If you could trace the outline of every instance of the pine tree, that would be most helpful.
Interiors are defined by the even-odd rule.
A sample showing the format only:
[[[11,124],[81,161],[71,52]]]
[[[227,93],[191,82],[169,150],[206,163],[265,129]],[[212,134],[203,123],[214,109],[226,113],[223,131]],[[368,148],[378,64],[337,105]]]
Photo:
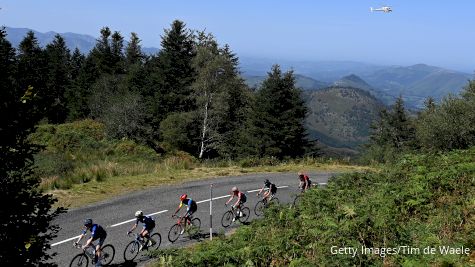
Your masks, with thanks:
[[[195,55],[194,44],[194,38],[192,32],[188,30],[183,22],[176,20],[172,24],[170,29],[166,29],[161,42],[161,49],[157,56],[152,57],[145,65],[144,70],[141,75],[146,74],[146,84],[141,91],[149,115],[147,119],[147,124],[152,134],[147,142],[152,147],[157,151],[161,151],[157,143],[160,138],[160,123],[169,115],[175,112],[188,112],[196,109],[196,105],[192,96],[193,89],[191,87],[195,75],[192,65],[192,60]]]
[[[292,71],[282,73],[279,66],[275,65],[257,93],[253,116],[254,118],[252,131],[255,145],[258,156],[274,156],[279,158],[303,156],[305,149],[309,144],[306,135],[304,124],[307,109],[304,102],[301,97],[301,90],[295,87],[295,78]]]
[[[3,266],[54,266],[55,264],[46,262],[52,257],[46,253],[50,247],[49,243],[58,231],[59,227],[51,224],[52,220],[64,209],[50,210],[56,200],[50,195],[44,194],[37,189],[39,181],[32,177],[33,156],[38,148],[28,142],[28,135],[34,131],[34,126],[44,114],[38,113],[34,102],[39,100],[32,90],[32,86],[26,87],[20,87],[14,80],[15,76],[21,76],[21,73],[15,75],[17,64],[14,50],[6,39],[5,30],[0,29],[0,111],[2,115],[0,120],[0,187],[2,208],[0,210],[0,223],[2,230],[0,237],[0,261]],[[39,51],[36,46],[27,46],[35,43],[30,33],[30,40],[21,44],[23,65],[27,62],[26,57],[32,55],[25,52]],[[26,79],[21,82],[25,84],[31,83],[35,85],[35,79]],[[22,65],[22,70],[32,69]]]
[[[35,102],[34,110],[38,113],[45,114],[47,109],[51,103],[50,99],[48,99],[46,87],[47,70],[47,66],[44,53],[40,47],[37,39],[32,31],[29,31],[23,40],[19,43],[18,56],[19,60],[18,65],[18,70],[16,78],[19,88],[27,88],[32,87],[32,91],[36,95],[37,99]]]
[[[126,61],[126,65],[129,67],[138,64],[142,64],[145,58],[145,56],[142,51],[140,43],[141,41],[136,33],[132,32],[131,35],[130,40],[126,48],[125,59]]]
[[[56,35],[52,43],[47,45],[45,50],[47,63],[47,74],[48,72],[45,97],[46,96],[51,104],[48,108],[47,115],[49,122],[54,123],[63,123],[65,120],[67,115],[66,100],[66,91],[70,86],[71,82],[70,67],[70,52],[64,40],[60,35]]]

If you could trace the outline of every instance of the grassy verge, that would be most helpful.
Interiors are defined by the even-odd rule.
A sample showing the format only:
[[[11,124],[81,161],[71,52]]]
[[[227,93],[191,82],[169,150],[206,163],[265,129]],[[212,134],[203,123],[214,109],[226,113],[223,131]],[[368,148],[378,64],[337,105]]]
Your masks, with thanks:
[[[242,175],[252,173],[277,172],[296,172],[303,169],[307,171],[351,172],[356,171],[362,171],[369,168],[366,167],[347,165],[335,162],[333,163],[318,163],[308,164],[311,162],[293,163],[284,163],[274,166],[264,166],[248,167],[234,166],[218,167],[206,166],[206,164],[197,164],[197,166],[181,166],[171,165],[166,162],[156,164],[151,173],[132,175],[124,175],[112,176],[98,180],[92,180],[85,183],[73,184],[67,189],[56,189],[45,191],[52,194],[59,199],[57,205],[67,207],[77,207],[107,199],[122,194],[156,186],[182,183],[187,181],[212,178],[222,176],[229,176]]]

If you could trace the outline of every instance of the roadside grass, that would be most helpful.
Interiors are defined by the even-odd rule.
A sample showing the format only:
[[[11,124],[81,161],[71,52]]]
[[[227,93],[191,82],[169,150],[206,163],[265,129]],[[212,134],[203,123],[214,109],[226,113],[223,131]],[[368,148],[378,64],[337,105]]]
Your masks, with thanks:
[[[128,139],[111,139],[107,137],[104,125],[97,121],[88,119],[80,121],[56,125],[46,124],[40,125],[36,131],[29,138],[31,142],[43,148],[35,157],[35,176],[41,180],[40,188],[43,192],[50,193],[58,198],[57,206],[72,207],[77,207],[104,200],[123,194],[156,186],[182,183],[190,180],[205,179],[216,177],[232,176],[255,173],[313,171],[349,172],[365,170],[369,168],[358,166],[353,166],[347,161],[341,160],[307,157],[309,158],[279,160],[275,158],[244,158],[236,161],[226,160],[205,160],[201,161],[184,152],[177,152],[160,155],[148,147]]]
[[[142,166],[131,165],[127,164],[132,170],[125,168],[120,173],[127,173],[123,175],[114,175],[114,169],[121,169],[121,164],[110,162],[104,162],[97,166],[89,167],[89,174],[85,175],[92,178],[82,182],[70,184],[67,189],[51,189],[44,191],[53,195],[59,199],[56,205],[71,208],[78,207],[112,198],[123,194],[141,190],[152,187],[174,184],[178,184],[194,180],[200,180],[226,176],[234,176],[257,173],[299,172],[300,170],[309,171],[342,172],[357,172],[369,170],[369,167],[352,165],[342,162],[335,161],[329,162],[318,162],[318,160],[305,160],[279,163],[273,166],[265,166],[243,167],[231,162],[224,164],[206,162],[200,163],[191,163],[187,164],[175,159],[168,159],[154,165],[146,164]],[[43,180],[43,187],[47,188],[51,182],[50,180]],[[221,167],[216,167],[219,165],[228,165]],[[141,170],[136,172],[134,168]],[[52,179],[61,179],[59,178],[49,178]]]

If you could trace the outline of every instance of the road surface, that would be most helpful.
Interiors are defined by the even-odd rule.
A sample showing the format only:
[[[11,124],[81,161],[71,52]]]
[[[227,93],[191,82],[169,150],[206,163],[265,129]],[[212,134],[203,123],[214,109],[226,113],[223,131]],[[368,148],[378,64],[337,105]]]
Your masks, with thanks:
[[[255,219],[254,207],[258,200],[256,193],[267,177],[279,188],[276,195],[282,203],[290,203],[298,191],[298,179],[296,173],[267,173],[225,177],[189,182],[176,185],[164,186],[124,195],[105,201],[80,208],[72,209],[58,217],[54,222],[61,227],[57,237],[51,242],[52,248],[49,252],[58,254],[52,259],[60,266],[68,266],[74,255],[80,253],[80,249],[74,248],[72,245],[79,235],[83,226],[83,221],[87,218],[92,218],[94,222],[103,226],[108,234],[105,244],[112,244],[116,251],[112,266],[135,266],[148,259],[139,255],[133,263],[124,263],[123,254],[124,248],[133,239],[125,234],[134,222],[134,212],[141,209],[146,215],[152,214],[156,222],[154,232],[158,231],[162,237],[160,248],[175,246],[184,246],[194,241],[182,236],[173,244],[168,241],[168,232],[170,228],[177,220],[170,217],[179,205],[179,196],[185,193],[198,203],[198,211],[193,215],[201,220],[201,231],[209,237],[210,219],[209,212],[210,184],[213,184],[213,232],[217,233],[223,230],[221,223],[222,216],[227,209],[224,205],[228,198],[232,187],[236,186],[242,191],[247,193],[247,202],[245,206],[249,207],[251,211],[250,220]],[[312,183],[324,184],[336,173],[313,172],[309,173]],[[240,224],[233,224],[230,228],[236,227]],[[141,225],[134,231],[137,232],[141,229]],[[183,213],[186,208],[185,206],[179,214]]]

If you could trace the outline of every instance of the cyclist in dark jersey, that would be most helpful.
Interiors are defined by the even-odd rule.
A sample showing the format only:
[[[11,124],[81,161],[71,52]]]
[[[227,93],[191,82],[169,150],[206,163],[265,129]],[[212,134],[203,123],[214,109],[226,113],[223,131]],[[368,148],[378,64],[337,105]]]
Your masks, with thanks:
[[[191,217],[197,210],[197,203],[193,200],[190,198],[188,198],[187,194],[184,194],[180,196],[180,203],[177,209],[173,215],[172,216],[172,217],[176,215],[183,206],[184,205],[188,206],[187,207],[187,210],[183,217],[185,220],[185,226],[182,230],[181,234],[183,234],[185,230],[186,225],[187,225],[186,221],[189,220],[187,221],[191,222]]]
[[[88,247],[94,245],[91,243],[97,240],[98,240],[98,242],[95,246],[96,253],[95,257],[94,262],[97,262],[97,259],[100,257],[101,253],[101,249],[106,237],[107,237],[107,234],[103,227],[97,224],[93,224],[93,223],[92,219],[86,219],[84,223],[85,228],[84,229],[78,240],[73,244],[76,245],[80,242],[83,237],[87,235],[87,230],[90,230],[91,234],[91,236],[82,247],[82,249],[84,249]]]
[[[300,188],[303,190],[301,191],[305,191],[311,187],[311,181],[309,177],[305,174],[302,172],[298,172],[298,176],[300,181],[299,188]]]
[[[266,179],[263,186],[257,194],[258,197],[265,189],[265,191],[263,196],[263,200],[266,201],[270,200],[271,199],[274,197],[276,192],[277,192],[277,188],[275,184],[271,183],[268,179]],[[270,199],[269,198],[270,196]]]
[[[132,227],[127,233],[128,234],[135,230],[138,225],[139,221],[143,224],[143,228],[140,233],[140,236],[144,241],[146,237],[148,241],[146,246],[152,246],[157,243],[156,242],[156,241],[150,238],[150,234],[153,230],[155,226],[155,222],[153,218],[150,216],[144,216],[142,211],[140,210],[135,213],[136,221],[134,225]],[[142,245],[139,250],[143,249]]]

